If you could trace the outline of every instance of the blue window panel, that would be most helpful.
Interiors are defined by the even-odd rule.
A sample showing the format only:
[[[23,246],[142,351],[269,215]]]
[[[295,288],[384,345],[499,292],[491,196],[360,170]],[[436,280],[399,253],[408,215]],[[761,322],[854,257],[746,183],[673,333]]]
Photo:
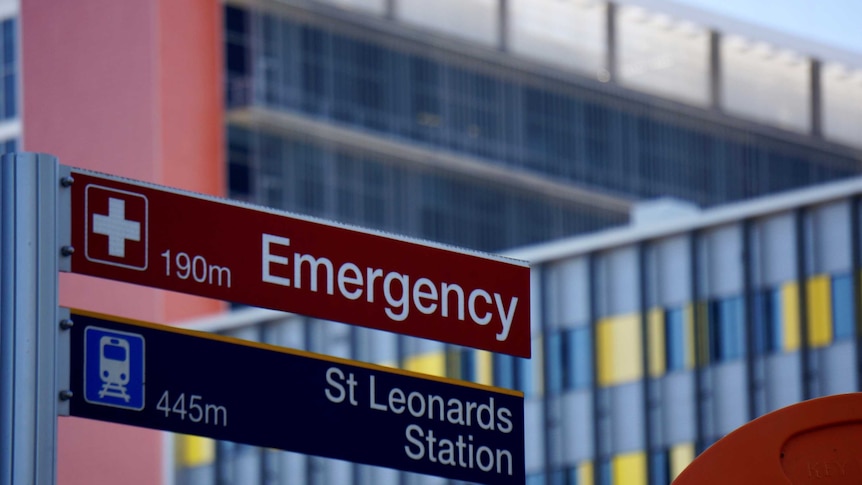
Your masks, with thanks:
[[[599,460],[599,473],[600,481],[598,485],[613,485],[614,483],[612,473],[612,465],[610,459],[604,458]]]
[[[566,362],[565,385],[567,389],[578,389],[590,386],[592,384],[593,372],[593,350],[590,327],[586,325],[572,329],[567,332],[564,349],[566,353]]]
[[[232,34],[243,34],[247,31],[248,21],[248,14],[244,9],[238,8],[229,5],[225,5],[224,22],[227,33]]]
[[[669,458],[667,450],[660,450],[650,452],[650,479],[649,483],[656,484],[666,484],[670,483],[670,473]]]
[[[769,346],[769,307],[769,293],[757,291],[753,297],[754,314],[753,329],[753,349],[756,355],[761,355],[766,353]]]
[[[234,74],[247,74],[248,70],[247,47],[243,45],[232,44],[228,44],[226,52],[226,63],[229,73]]]
[[[665,343],[667,372],[685,369],[686,361],[687,330],[685,325],[684,312],[682,308],[666,310],[666,325],[665,329],[666,335]]]
[[[782,351],[784,346],[784,326],[782,320],[782,292],[780,287],[771,290],[768,296],[768,300],[770,312],[768,322],[768,351],[773,352]]]
[[[2,30],[2,48],[3,98],[2,119],[9,119],[17,116],[17,79],[16,48],[17,48],[15,31],[16,27],[15,19],[8,19],[3,21],[0,30]]]
[[[525,393],[525,397],[534,396],[538,394],[538,389],[536,380],[534,378],[533,366],[538,365],[538,359],[533,360],[515,357],[515,374],[517,390],[518,389]]]
[[[710,302],[710,354],[715,362],[724,362],[741,358],[744,354],[745,347],[743,302],[742,297],[733,297]]]
[[[579,482],[579,476],[578,469],[575,465],[575,467],[570,467],[565,470],[566,476],[565,475],[567,485],[581,485]]]
[[[722,320],[721,324],[726,344],[724,347],[726,360],[732,360],[740,358],[744,355],[745,344],[744,325],[744,307],[742,297],[736,297],[727,300],[723,303],[726,307],[722,314]]]
[[[326,58],[325,53],[329,38],[326,32],[305,26],[300,31],[301,85],[303,110],[313,113],[319,113],[327,103],[324,98],[326,85],[329,79],[329,72],[326,68]]]
[[[13,68],[16,62],[16,19],[8,19],[2,22],[3,59],[3,63],[6,67],[6,69]]]
[[[783,334],[783,326],[781,320],[781,289],[777,288],[757,292],[753,297],[754,313],[754,340],[753,345],[755,353],[759,355],[776,352],[782,350]]]
[[[14,118],[17,114],[17,100],[16,77],[14,72],[8,73],[3,76],[4,90],[4,110],[3,114],[5,119]]]
[[[514,357],[506,355],[494,354],[494,368],[493,368],[494,384],[499,387],[510,389],[514,389],[516,386],[515,384]]]
[[[546,364],[545,363],[546,375],[546,389],[549,394],[557,394],[561,392],[563,388],[563,376],[568,363],[564,360],[563,347],[563,335],[559,332],[554,332],[547,336],[547,348],[545,356]]]
[[[548,479],[549,477],[548,485],[568,485],[566,477],[566,470],[554,470],[549,474]]]
[[[472,381],[476,381],[476,361],[475,352],[467,349],[460,350],[460,357],[459,362],[460,366],[459,373],[460,371],[459,378],[463,380]]]
[[[543,473],[538,473],[534,474],[528,474],[526,477],[526,485],[545,485],[546,481],[545,482],[546,475]]]
[[[838,275],[832,278],[832,306],[834,326],[834,336],[835,340],[851,338],[854,334],[853,295],[853,289],[852,278],[850,274]]]

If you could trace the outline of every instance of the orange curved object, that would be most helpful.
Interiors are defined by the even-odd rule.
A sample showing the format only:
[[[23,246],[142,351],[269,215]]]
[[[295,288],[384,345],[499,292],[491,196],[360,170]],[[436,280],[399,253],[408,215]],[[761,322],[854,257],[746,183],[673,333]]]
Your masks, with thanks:
[[[745,485],[802,484],[825,483],[831,485],[862,484],[862,392],[824,397],[802,402],[780,409],[756,419],[732,432],[714,444],[699,456],[673,481],[673,485]]]

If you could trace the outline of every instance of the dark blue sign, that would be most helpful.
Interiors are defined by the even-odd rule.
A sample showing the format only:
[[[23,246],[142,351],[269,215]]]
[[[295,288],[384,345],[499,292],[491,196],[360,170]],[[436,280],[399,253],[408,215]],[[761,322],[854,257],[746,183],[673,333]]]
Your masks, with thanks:
[[[117,321],[111,317],[73,314],[70,372],[73,395],[70,405],[70,415],[303,453],[472,482],[521,485],[525,483],[523,396],[519,393],[260,344],[152,324]]]

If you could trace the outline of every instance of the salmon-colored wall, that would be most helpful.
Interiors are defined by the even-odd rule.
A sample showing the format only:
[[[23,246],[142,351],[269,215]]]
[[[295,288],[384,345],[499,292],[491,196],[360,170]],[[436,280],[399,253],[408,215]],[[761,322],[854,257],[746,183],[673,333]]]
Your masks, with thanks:
[[[63,164],[216,195],[225,193],[222,94],[221,3],[217,0],[76,0],[68,3],[51,0],[25,0],[21,2],[23,148],[27,150],[56,154]],[[159,432],[62,417],[59,430],[58,473],[61,485],[124,483],[147,485],[160,483],[164,472],[162,438]],[[130,318],[165,323],[223,311],[225,303],[65,273],[60,278],[61,304]]]
[[[159,64],[161,157],[165,162],[162,167],[164,183],[193,191],[221,195],[226,192],[223,131],[223,118],[222,17],[221,2],[217,0],[161,0],[159,15],[160,32],[158,49],[161,60]],[[195,306],[189,305],[189,296],[173,293],[165,293],[165,317],[167,321],[185,320],[206,312],[209,308],[201,298]]]

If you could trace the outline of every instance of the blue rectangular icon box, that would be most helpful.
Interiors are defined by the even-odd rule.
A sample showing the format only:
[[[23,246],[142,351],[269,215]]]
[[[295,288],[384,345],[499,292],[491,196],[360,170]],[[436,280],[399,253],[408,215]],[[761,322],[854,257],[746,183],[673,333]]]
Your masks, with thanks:
[[[145,375],[144,370],[144,339],[142,335],[90,326],[85,329],[84,344],[84,380],[85,400],[90,403],[139,411],[144,408]]]

